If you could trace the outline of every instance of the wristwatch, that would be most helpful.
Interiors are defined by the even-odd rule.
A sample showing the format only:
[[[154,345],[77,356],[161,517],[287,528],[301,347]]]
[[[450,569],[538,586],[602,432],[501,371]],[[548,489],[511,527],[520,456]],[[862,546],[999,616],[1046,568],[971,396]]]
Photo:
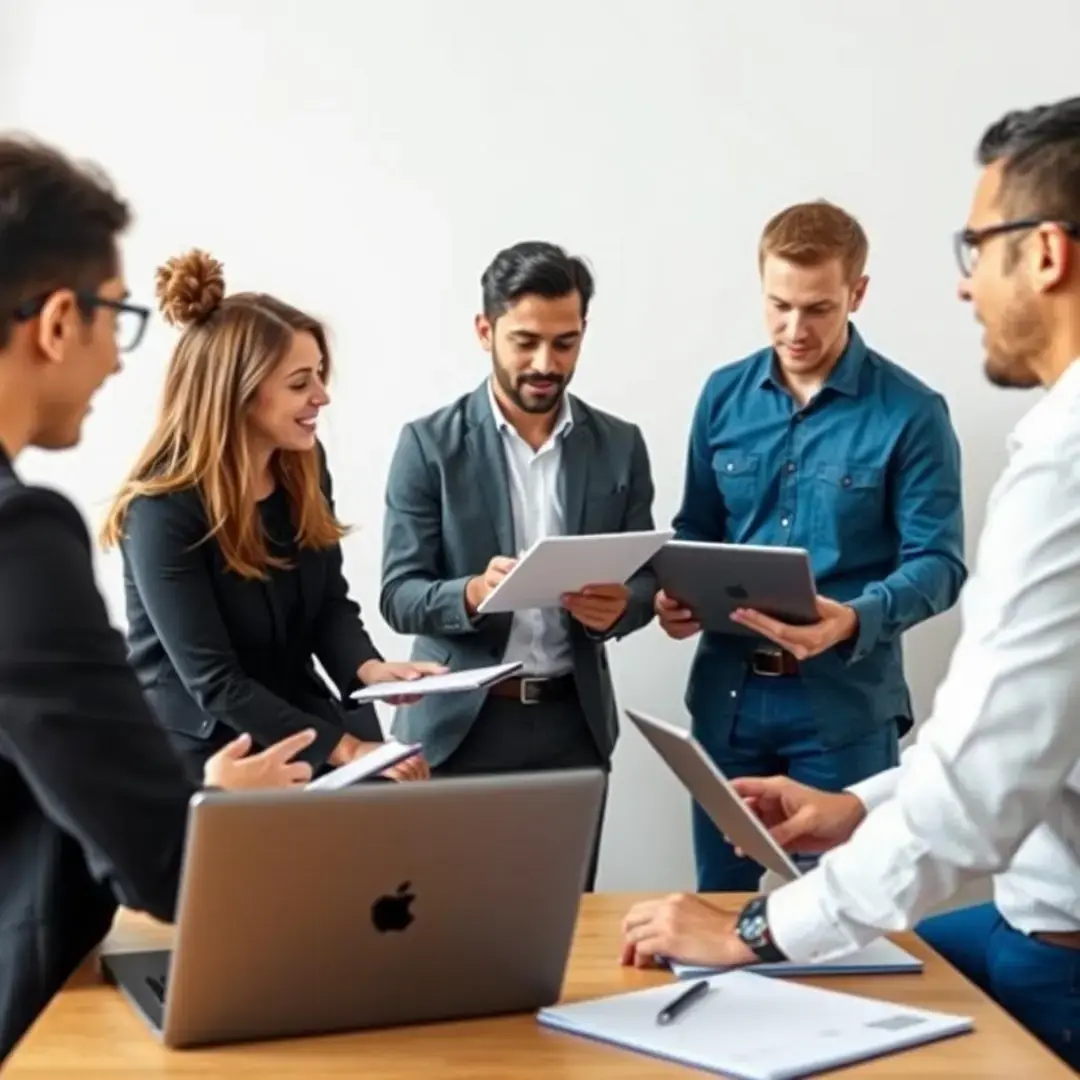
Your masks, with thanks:
[[[767,914],[767,896],[759,896],[750,900],[742,910],[737,918],[735,930],[737,935],[763,963],[783,963],[787,958],[774,942],[769,929]]]

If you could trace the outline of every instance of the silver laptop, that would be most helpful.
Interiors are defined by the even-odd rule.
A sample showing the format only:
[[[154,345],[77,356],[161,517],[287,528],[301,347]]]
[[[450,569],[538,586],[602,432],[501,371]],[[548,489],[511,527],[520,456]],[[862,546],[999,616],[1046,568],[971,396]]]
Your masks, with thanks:
[[[801,873],[797,866],[743,801],[691,732],[685,729],[631,710],[626,710],[626,714],[663,759],[725,837],[748,856],[786,881],[794,881]]]
[[[335,791],[285,791],[236,794],[199,792],[192,801],[173,949],[103,955],[102,968],[167,1046],[181,1047],[311,1034],[534,1010],[558,999],[600,814],[605,777],[599,769],[357,786]]]

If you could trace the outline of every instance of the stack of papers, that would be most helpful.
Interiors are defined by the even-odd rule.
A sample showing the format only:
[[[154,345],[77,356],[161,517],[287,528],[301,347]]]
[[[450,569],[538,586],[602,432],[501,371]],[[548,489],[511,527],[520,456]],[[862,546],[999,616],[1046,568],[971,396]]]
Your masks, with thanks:
[[[817,976],[828,975],[921,973],[924,967],[923,962],[887,939],[880,939],[856,952],[836,960],[803,964],[788,961],[748,965],[744,970],[762,974],[781,976]],[[701,977],[720,973],[727,969],[704,967],[671,961],[668,968],[680,979]]]
[[[620,995],[541,1009],[537,1021],[550,1028],[742,1080],[792,1080],[974,1030],[972,1018],[917,1009],[739,971],[708,978],[708,992],[668,1024],[657,1023],[657,1014],[687,989],[683,982]],[[913,1062],[912,1076],[919,1070]]]
[[[419,753],[422,749],[420,744],[403,744],[391,738],[374,750],[351,762],[321,776],[311,781],[305,786],[305,790],[338,790],[378,775],[397,764]]]
[[[351,696],[354,700],[362,702],[385,700],[390,698],[408,696],[424,696],[467,691],[481,689],[503,680],[521,669],[522,662],[512,662],[497,665],[422,677],[417,679],[373,684],[354,692]]]

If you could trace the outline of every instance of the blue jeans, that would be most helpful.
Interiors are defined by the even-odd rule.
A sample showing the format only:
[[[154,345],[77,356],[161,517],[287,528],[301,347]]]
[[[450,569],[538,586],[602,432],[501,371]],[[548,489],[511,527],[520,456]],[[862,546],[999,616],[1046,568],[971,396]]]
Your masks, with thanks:
[[[898,724],[884,725],[840,747],[827,747],[820,738],[819,727],[798,676],[773,677],[749,675],[744,685],[743,698],[729,736],[725,739],[710,732],[707,721],[694,723],[694,735],[728,778],[785,774],[800,782],[826,791],[837,791],[898,764]],[[764,869],[750,858],[740,858],[696,801],[692,809],[693,838],[699,891],[756,891]],[[814,859],[795,859],[803,870],[814,864]]]
[[[1080,1071],[1080,950],[1046,943],[1014,929],[1002,917],[993,904],[988,903],[929,917],[914,928],[921,938],[1073,1068]]]

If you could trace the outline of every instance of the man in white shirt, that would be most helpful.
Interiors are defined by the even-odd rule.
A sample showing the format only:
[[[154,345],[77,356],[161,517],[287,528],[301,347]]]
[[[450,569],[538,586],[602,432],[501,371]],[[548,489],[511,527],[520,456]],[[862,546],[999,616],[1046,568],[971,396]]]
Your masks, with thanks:
[[[738,917],[725,914],[695,895],[637,905],[626,918],[623,962],[644,964],[664,955],[707,964],[740,964],[787,958],[804,962],[842,956],[889,932],[912,927],[1070,1064],[1080,1065],[1080,474],[1080,97],[1048,106],[1008,114],[986,130],[979,147],[980,178],[966,228],[955,239],[962,276],[959,293],[985,328],[986,374],[997,386],[1046,388],[1047,394],[1011,433],[1008,463],[991,496],[974,572],[962,595],[963,631],[929,717],[897,767],[839,794],[821,793],[781,777],[737,781],[737,787],[782,844],[794,851],[826,851],[817,869],[765,897],[755,897]],[[966,884],[992,874],[994,903],[920,920]]]
[[[431,696],[395,717],[394,732],[400,739],[421,742],[435,776],[595,766],[608,769],[619,728],[605,643],[639,629],[652,619],[656,577],[647,567],[625,584],[600,582],[564,599],[562,608],[482,615],[478,608],[523,552],[547,536],[652,530],[653,485],[647,450],[638,426],[593,407],[568,391],[581,351],[595,283],[584,262],[550,243],[525,241],[499,252],[482,277],[483,308],[476,318],[477,338],[492,363],[489,378],[454,402],[403,427],[387,479],[380,611],[394,631],[416,636],[413,656],[435,658],[454,670],[519,660],[522,674],[483,692]],[[586,882],[591,887],[596,865],[595,855]]]

